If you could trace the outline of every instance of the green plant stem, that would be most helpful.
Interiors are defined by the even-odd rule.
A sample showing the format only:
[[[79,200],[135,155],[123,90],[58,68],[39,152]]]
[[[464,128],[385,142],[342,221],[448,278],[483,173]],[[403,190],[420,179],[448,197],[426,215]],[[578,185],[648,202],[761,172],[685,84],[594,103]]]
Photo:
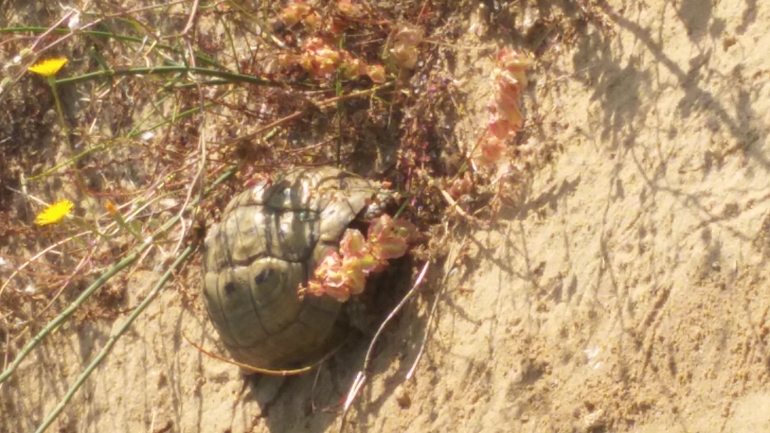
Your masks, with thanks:
[[[91,147],[76,155],[60,163],[38,175],[32,176],[27,178],[28,181],[32,181],[40,179],[51,174],[59,169],[68,165],[94,152],[106,149],[115,142],[111,143],[104,143]],[[137,130],[133,131],[126,136],[126,138],[133,138],[145,132],[151,131],[159,127],[172,123],[181,118],[189,116],[198,112],[202,109],[199,105],[195,107],[177,114],[170,119],[164,120],[156,123],[144,130]],[[207,108],[213,105],[215,103],[207,103],[203,108]]]
[[[75,150],[72,144],[70,133],[70,128],[64,117],[64,112],[58,92],[57,79],[53,76],[47,76],[47,81],[51,88],[54,98],[59,120],[69,151],[74,155]],[[80,184],[84,185],[85,183],[78,169],[74,170],[74,174]]]
[[[178,257],[157,282],[150,293],[146,297],[136,308],[123,323],[117,331],[111,336],[97,355],[86,368],[77,378],[74,384],[70,387],[65,395],[37,429],[35,433],[41,433],[45,431],[58,416],[77,391],[100,363],[111,351],[114,346],[123,334],[129,329],[132,324],[147,307],[159,294],[160,290],[171,277],[174,270],[196,250],[193,246],[188,246]]]
[[[89,148],[78,154],[60,163],[38,175],[28,177],[27,180],[32,181],[40,179],[58,170],[58,169],[68,165],[73,162],[78,160],[93,152],[107,148],[107,144],[101,144]]]
[[[70,215],[68,219],[70,221],[74,224],[83,229],[87,230],[93,234],[97,238],[101,238],[110,239],[113,237],[105,233],[102,233],[93,226],[87,222],[84,218],[78,216],[74,216]]]
[[[104,31],[87,30],[78,32],[81,34],[98,37],[118,39],[117,40],[142,44],[146,42],[144,38],[135,37],[126,35],[117,34]],[[28,27],[16,27],[0,28],[0,34],[5,33],[21,33],[25,32],[42,33],[52,30],[48,27],[40,27],[30,26]],[[203,63],[212,66],[220,66],[217,62],[207,56],[196,52],[194,57]],[[163,44],[156,44],[155,47],[170,52],[177,54],[183,53],[169,45]],[[69,34],[73,32],[67,28],[56,28],[51,31],[56,34]]]
[[[0,385],[11,376],[22,362],[37,345],[41,343],[43,339],[60,326],[65,321],[99,288],[113,276],[139,258],[148,247],[152,245],[152,241],[167,231],[181,219],[181,212],[170,219],[163,225],[146,241],[135,247],[134,251],[102,275],[92,284],[58,316],[50,322],[34,337],[26,344],[13,361],[0,375]],[[216,180],[208,190],[209,191],[217,185],[232,175],[234,169],[226,172]],[[190,205],[194,207],[199,204],[200,200],[197,199]]]
[[[208,86],[225,85],[230,84],[233,82],[228,80],[222,79],[217,80],[209,80],[191,83],[185,83],[177,84],[173,85],[173,89],[178,89],[195,88],[200,85],[201,86]]]
[[[72,150],[72,146],[70,140],[69,127],[66,122],[64,116],[62,105],[59,97],[58,92],[57,82],[54,76],[48,76],[47,80],[51,88],[54,98],[59,118],[60,123],[70,150]]]
[[[25,346],[10,365],[0,376],[0,384],[4,382],[18,367],[23,360],[31,351],[35,347],[49,334],[60,326],[65,321],[100,287],[113,276],[136,260],[145,249],[149,247],[152,243],[144,243],[138,247],[139,248],[103,274],[90,286],[58,316],[50,322],[34,337]]]
[[[253,76],[211,69],[186,66],[160,66],[151,68],[138,68],[114,70],[105,70],[93,72],[73,77],[65,78],[56,80],[57,84],[70,84],[105,77],[139,75],[159,75],[177,73],[191,73],[206,76],[212,76],[226,79],[235,82],[242,82],[259,85],[279,87],[283,87],[287,84],[264,79]]]
[[[143,240],[138,232],[129,226],[120,213],[120,212],[116,211],[114,212],[110,212],[110,214],[113,218],[119,227],[127,232],[140,242],[143,242]]]

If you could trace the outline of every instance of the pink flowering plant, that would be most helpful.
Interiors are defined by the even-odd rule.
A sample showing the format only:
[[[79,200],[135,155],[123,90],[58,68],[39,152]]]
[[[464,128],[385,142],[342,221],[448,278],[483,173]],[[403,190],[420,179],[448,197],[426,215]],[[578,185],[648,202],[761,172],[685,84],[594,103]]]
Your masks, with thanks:
[[[306,286],[300,288],[300,293],[318,296],[326,294],[342,302],[347,301],[351,295],[357,295],[363,292],[369,274],[384,270],[389,264],[388,260],[403,256],[408,250],[409,242],[413,240],[417,232],[414,225],[404,219],[393,219],[388,215],[382,215],[370,223],[366,239],[357,229],[347,229],[341,240],[339,252],[332,252],[324,258],[314,272],[313,277]]]
[[[494,164],[504,155],[506,149],[505,142],[513,138],[523,125],[524,119],[519,107],[519,101],[522,90],[527,86],[528,82],[525,71],[531,66],[531,60],[525,55],[510,49],[503,49],[498,54],[497,58],[498,66],[493,72],[494,91],[493,96],[487,107],[490,114],[488,122],[488,136],[482,142],[480,146],[480,154],[476,156],[481,163]]]
[[[380,84],[386,82],[386,72],[383,64],[369,64],[356,57],[347,50],[339,47],[339,42],[337,38],[342,30],[340,21],[333,19],[322,19],[318,11],[306,2],[300,1],[294,1],[283,9],[278,16],[289,27],[299,24],[306,29],[315,30],[323,30],[327,37],[314,36],[305,38],[302,44],[300,53],[282,52],[278,57],[278,64],[282,67],[300,66],[312,77],[322,80],[331,80],[335,72],[339,72],[342,79],[348,80],[366,76],[375,83]],[[353,19],[361,13],[360,9],[349,0],[339,0],[336,7],[343,18]]]

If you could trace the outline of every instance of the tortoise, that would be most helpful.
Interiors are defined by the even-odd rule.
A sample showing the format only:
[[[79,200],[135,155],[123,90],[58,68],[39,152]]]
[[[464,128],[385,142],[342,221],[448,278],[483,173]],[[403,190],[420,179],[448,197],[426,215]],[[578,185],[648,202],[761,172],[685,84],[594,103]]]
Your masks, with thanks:
[[[299,297],[298,288],[306,284],[317,266],[329,252],[338,250],[340,238],[352,222],[364,211],[378,191],[373,183],[353,174],[329,167],[297,168],[274,174],[271,180],[261,181],[233,198],[224,211],[220,222],[207,231],[203,248],[203,298],[208,314],[226,349],[235,361],[255,367],[273,369],[290,368],[318,361],[351,330],[341,311],[343,304],[329,295]]]

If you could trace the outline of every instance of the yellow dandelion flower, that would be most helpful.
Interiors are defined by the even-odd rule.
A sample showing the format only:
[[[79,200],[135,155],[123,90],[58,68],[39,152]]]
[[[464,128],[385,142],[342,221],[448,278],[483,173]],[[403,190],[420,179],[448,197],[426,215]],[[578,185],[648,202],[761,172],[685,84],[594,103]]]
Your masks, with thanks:
[[[28,68],[29,71],[40,75],[44,77],[52,77],[58,73],[61,69],[69,61],[65,58],[61,57],[62,58],[55,58],[44,60]]]
[[[73,203],[65,199],[49,206],[37,215],[35,222],[38,225],[44,225],[53,224],[58,222],[68,215],[73,207]]]

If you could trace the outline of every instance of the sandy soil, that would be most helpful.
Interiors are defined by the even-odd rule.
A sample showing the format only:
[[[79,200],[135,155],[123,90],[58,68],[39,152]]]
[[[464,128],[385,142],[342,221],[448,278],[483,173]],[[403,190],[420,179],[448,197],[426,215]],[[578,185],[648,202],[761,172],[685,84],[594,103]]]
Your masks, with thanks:
[[[556,149],[527,185],[524,203],[504,212],[498,228],[471,230],[455,240],[464,260],[448,266],[447,280],[434,277],[428,290],[386,332],[372,366],[369,382],[346,417],[345,432],[770,432],[769,276],[770,232],[769,142],[770,63],[764,47],[770,46],[770,6],[758,1],[621,1],[597,2],[593,15],[573,43],[541,54],[525,99],[534,132],[528,144]],[[366,342],[354,344],[314,375],[285,379],[267,378],[244,382],[236,368],[204,356],[184,339],[214,348],[214,333],[198,301],[187,304],[177,289],[165,291],[72,401],[52,431],[73,432],[291,432],[340,431],[339,405],[360,363]],[[30,431],[52,409],[83,367],[124,318],[67,326],[25,363],[16,378],[1,389],[0,431]],[[492,46],[476,13],[458,42],[456,79],[471,89],[465,117],[453,133],[462,140],[484,112],[491,61],[466,46]],[[143,271],[130,279],[126,305],[135,305],[159,276]],[[414,378],[405,380],[427,328],[431,334]],[[428,312],[436,296],[439,304],[432,326],[427,327]],[[549,38],[547,19],[531,38]],[[550,7],[539,5],[545,18]]]

